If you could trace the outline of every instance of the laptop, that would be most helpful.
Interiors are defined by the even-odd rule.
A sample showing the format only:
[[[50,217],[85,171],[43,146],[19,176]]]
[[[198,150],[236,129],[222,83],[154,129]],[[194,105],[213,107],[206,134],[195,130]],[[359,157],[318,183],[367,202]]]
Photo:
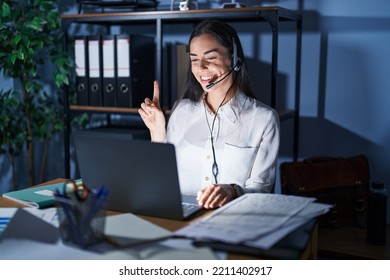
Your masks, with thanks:
[[[104,185],[109,191],[109,196],[107,209],[122,212],[179,220],[188,219],[198,213],[202,208],[198,206],[195,195],[182,195],[180,190],[175,150],[174,145],[166,143],[155,143],[148,140],[131,139],[122,134],[98,134],[86,131],[77,131],[74,136],[76,151],[80,174],[83,181],[89,188],[98,188]]]

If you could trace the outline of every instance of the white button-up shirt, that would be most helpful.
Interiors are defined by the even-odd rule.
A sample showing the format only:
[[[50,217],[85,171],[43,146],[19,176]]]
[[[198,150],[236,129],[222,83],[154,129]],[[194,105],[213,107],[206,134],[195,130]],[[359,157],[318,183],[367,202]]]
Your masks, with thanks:
[[[215,183],[212,168],[214,160],[212,151],[211,132],[214,137],[215,156],[219,171],[217,178],[220,184],[237,184],[241,186],[244,192],[270,192],[274,184],[275,179],[280,137],[279,128],[279,119],[275,110],[266,105],[239,92],[227,103],[218,110],[213,129],[212,125],[215,115],[207,107],[203,101],[195,103],[187,99],[182,100],[175,109],[169,119],[167,133],[167,142],[175,144],[181,190],[184,194],[195,194],[202,188]]]

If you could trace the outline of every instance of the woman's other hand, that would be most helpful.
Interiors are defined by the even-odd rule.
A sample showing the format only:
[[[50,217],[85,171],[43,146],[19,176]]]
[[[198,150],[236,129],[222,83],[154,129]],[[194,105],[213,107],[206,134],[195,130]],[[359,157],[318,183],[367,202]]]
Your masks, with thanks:
[[[197,196],[198,204],[206,209],[210,209],[220,207],[224,205],[234,199],[236,195],[232,185],[226,184],[214,184],[210,186],[202,189],[198,192]]]

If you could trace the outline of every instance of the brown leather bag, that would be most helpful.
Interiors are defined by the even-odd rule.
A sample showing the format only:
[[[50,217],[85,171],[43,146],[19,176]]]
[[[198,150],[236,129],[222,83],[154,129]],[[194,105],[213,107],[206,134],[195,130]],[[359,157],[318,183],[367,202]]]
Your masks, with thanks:
[[[363,228],[366,226],[369,183],[369,166],[367,157],[364,154],[351,157],[320,157],[308,158],[299,162],[285,162],[280,165],[281,187],[282,193],[286,194],[313,197],[317,198],[318,202],[329,204],[334,206],[330,212],[320,217],[319,225],[324,227],[358,226]]]

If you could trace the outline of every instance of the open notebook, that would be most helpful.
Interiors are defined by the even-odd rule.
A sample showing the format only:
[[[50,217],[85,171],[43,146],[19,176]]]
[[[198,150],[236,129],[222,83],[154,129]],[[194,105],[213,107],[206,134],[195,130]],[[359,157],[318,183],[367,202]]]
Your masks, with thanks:
[[[188,218],[202,208],[198,207],[195,196],[182,196],[179,185],[175,149],[172,144],[155,143],[143,140],[135,140],[115,134],[96,135],[87,131],[77,131],[74,136],[77,156],[82,181],[90,188],[97,188],[103,185],[109,189],[108,209],[118,211],[180,220]]]

